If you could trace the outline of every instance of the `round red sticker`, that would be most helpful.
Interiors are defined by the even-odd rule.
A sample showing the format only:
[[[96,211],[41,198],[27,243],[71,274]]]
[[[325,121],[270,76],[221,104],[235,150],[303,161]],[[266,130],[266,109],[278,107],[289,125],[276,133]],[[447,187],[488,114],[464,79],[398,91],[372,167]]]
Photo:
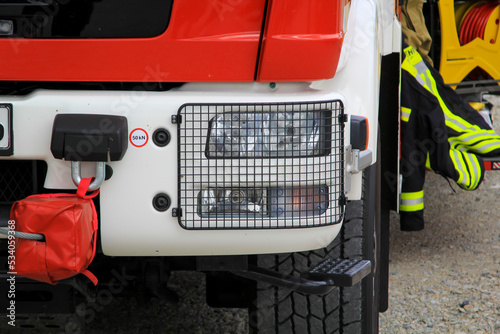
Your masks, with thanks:
[[[132,145],[136,147],[142,147],[146,145],[149,139],[149,137],[147,133],[144,129],[140,128],[135,128],[137,129],[132,130],[130,134],[129,139]]]

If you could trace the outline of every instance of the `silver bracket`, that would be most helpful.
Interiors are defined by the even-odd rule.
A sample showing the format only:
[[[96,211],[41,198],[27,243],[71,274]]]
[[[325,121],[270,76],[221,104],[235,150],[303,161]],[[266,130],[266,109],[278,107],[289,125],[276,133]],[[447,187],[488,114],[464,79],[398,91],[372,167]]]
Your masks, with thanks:
[[[97,190],[101,186],[105,179],[105,162],[96,162],[96,172],[94,180],[91,183],[88,190],[91,191]],[[74,184],[78,187],[82,179],[81,174],[81,161],[72,161],[71,164],[72,177]]]
[[[346,151],[347,168],[347,172],[352,174],[356,174],[358,173],[367,167],[371,165],[372,161],[372,150],[367,150],[361,151],[358,149],[351,149],[350,147]]]
[[[345,179],[345,187],[344,189],[345,193],[349,193],[351,190],[351,173],[350,171],[352,163],[352,149],[351,145],[349,145],[345,147],[344,156],[346,162],[345,163],[344,177]]]

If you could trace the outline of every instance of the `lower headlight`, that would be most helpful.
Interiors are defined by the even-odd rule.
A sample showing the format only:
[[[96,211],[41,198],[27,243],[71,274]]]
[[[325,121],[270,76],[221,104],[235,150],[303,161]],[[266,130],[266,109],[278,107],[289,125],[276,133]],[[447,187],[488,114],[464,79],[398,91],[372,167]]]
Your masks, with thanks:
[[[324,185],[318,186],[284,188],[276,187],[254,189],[256,188],[208,188],[199,192],[198,197],[198,213],[200,217],[224,216],[244,216],[248,217],[253,216],[284,217],[303,217],[318,216],[326,212],[329,202],[328,187]]]
[[[265,207],[265,199],[267,195],[266,189],[229,188],[208,188],[200,192],[198,196],[198,214],[203,217],[220,214],[224,215],[239,214],[250,214],[265,215],[267,211]]]

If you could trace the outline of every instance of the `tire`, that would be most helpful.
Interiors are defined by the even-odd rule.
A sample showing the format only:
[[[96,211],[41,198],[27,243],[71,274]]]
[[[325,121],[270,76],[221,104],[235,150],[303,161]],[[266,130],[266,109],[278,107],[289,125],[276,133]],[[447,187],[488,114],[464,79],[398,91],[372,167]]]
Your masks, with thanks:
[[[372,333],[378,333],[378,293],[377,289],[379,278],[377,240],[381,238],[378,232],[380,227],[379,210],[374,209],[380,204],[377,183],[378,170],[374,164],[363,172],[363,191],[361,200],[348,202],[344,222],[340,233],[330,245],[323,249],[304,252],[257,256],[257,262],[259,266],[286,274],[297,275],[325,257],[368,259],[372,261],[372,273],[352,287],[346,288],[336,288],[325,296],[306,295],[262,282],[257,283],[256,294],[254,302],[249,310],[250,333],[266,334],[277,333],[295,334]]]

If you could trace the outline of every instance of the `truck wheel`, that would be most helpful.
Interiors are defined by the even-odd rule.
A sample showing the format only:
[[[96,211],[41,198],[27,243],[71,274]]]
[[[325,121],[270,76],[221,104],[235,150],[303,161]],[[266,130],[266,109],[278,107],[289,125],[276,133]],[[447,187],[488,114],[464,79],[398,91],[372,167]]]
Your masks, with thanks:
[[[257,261],[259,266],[291,275],[296,275],[319,262],[323,257],[368,259],[372,261],[372,273],[352,287],[346,288],[337,288],[324,296],[306,295],[258,281],[254,303],[249,310],[250,333],[295,333],[299,334],[308,333],[314,334],[323,333],[378,333],[378,279],[379,275],[378,246],[376,240],[381,238],[378,233],[380,226],[379,212],[376,208],[379,204],[377,193],[377,169],[375,165],[365,169],[363,176],[363,192],[361,201],[352,201],[347,204],[344,224],[338,236],[330,245],[323,249],[305,252],[257,256]]]

